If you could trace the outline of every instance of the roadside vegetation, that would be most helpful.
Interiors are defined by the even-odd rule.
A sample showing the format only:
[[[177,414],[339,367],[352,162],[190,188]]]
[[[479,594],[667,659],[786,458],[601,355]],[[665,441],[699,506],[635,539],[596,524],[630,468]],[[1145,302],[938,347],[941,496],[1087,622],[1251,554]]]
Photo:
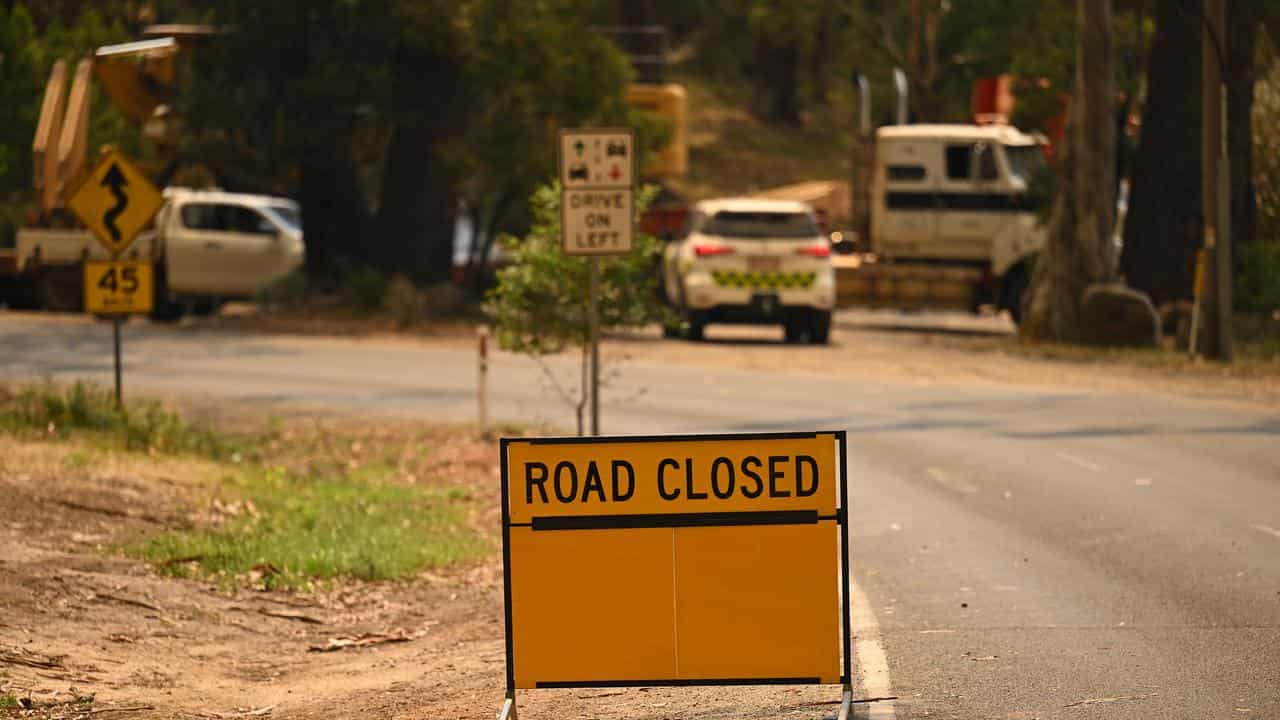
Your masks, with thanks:
[[[478,518],[486,497],[467,469],[437,456],[442,448],[488,448],[484,440],[460,429],[364,426],[336,430],[319,423],[289,426],[277,421],[236,423],[241,429],[231,433],[212,423],[196,421],[155,401],[137,401],[117,410],[111,391],[84,382],[66,386],[48,382],[0,392],[0,431],[20,442],[62,444],[62,471],[83,474],[120,457],[132,462],[166,462],[182,469],[186,509],[161,527],[112,539],[104,548],[145,559],[160,573],[207,580],[223,587],[313,589],[333,580],[387,581],[483,557],[493,544]],[[141,513],[129,504],[102,512],[127,517]],[[23,468],[6,463],[6,471],[17,472]],[[72,499],[71,508],[86,505]]]

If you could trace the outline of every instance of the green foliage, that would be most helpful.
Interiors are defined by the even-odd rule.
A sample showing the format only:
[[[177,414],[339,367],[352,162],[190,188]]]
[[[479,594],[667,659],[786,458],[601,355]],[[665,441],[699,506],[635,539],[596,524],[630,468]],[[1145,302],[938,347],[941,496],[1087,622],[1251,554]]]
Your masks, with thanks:
[[[248,454],[249,444],[246,440],[221,433],[201,425],[189,423],[157,402],[135,402],[117,409],[112,391],[82,381],[66,387],[49,382],[24,387],[0,403],[0,427],[11,431],[32,430],[63,437],[78,433],[89,433],[103,437],[113,444],[129,450],[196,455],[216,459],[227,459]]]
[[[342,295],[348,306],[360,313],[372,313],[383,307],[388,287],[388,280],[385,274],[375,268],[364,266],[344,270],[342,281]]]
[[[1260,78],[1255,88],[1253,164],[1257,217],[1256,236],[1252,245],[1237,246],[1241,271],[1236,278],[1235,303],[1237,311],[1270,312],[1280,309],[1280,67]]]
[[[280,308],[295,308],[301,306],[306,297],[308,285],[305,273],[301,270],[296,270],[288,274],[276,279],[258,293],[257,301],[268,306]]]
[[[129,33],[119,18],[105,15],[91,5],[82,6],[69,25],[56,15],[39,28],[31,12],[48,10],[38,3],[28,6],[20,2],[0,4],[0,247],[11,245],[14,234],[22,222],[25,208],[32,203],[31,189],[33,178],[31,148],[46,81],[55,60],[64,58],[73,70],[76,62],[99,46],[127,40]],[[89,145],[91,155],[102,144],[111,143],[137,155],[142,150],[139,132],[110,106],[109,101],[99,92],[92,103]]]
[[[508,350],[537,356],[559,352],[569,347],[582,347],[590,340],[587,313],[589,293],[589,263],[587,257],[567,255],[562,248],[560,216],[560,187],[556,184],[537,188],[530,201],[535,223],[525,239],[505,237],[503,243],[510,255],[510,264],[499,271],[497,285],[488,293],[484,309],[494,324],[499,345]],[[667,319],[667,311],[658,298],[660,243],[649,235],[637,234],[631,254],[600,258],[599,320],[601,331],[639,327]],[[637,212],[642,212],[654,195],[655,188],[646,188],[637,199]]]
[[[225,584],[237,584],[253,577],[267,587],[305,587],[314,579],[355,578],[365,580],[390,580],[404,577],[422,569],[441,566],[480,555],[487,545],[467,524],[466,495],[462,491],[399,485],[386,481],[392,467],[377,466],[360,472],[308,479],[274,467],[253,470],[229,482],[246,510],[234,519],[213,528],[169,532],[126,549],[157,564],[162,571],[181,576],[219,577]]]

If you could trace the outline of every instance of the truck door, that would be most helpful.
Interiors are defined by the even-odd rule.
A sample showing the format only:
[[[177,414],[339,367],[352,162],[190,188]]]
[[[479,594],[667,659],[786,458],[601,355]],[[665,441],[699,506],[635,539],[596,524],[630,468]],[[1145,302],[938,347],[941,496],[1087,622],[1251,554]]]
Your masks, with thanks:
[[[984,261],[990,258],[993,240],[1009,217],[1010,195],[1003,187],[994,145],[986,142],[952,142],[945,145],[945,172],[940,184],[939,203],[938,243],[934,256],[948,259]]]
[[[881,143],[877,150],[878,155],[872,214],[872,246],[876,252],[887,257],[910,257],[922,255],[934,243],[937,221],[935,201],[939,164],[933,156],[938,145],[924,141],[891,141]]]
[[[272,259],[277,247],[276,229],[266,218],[253,208],[230,203],[210,202],[191,202],[182,205],[167,241],[168,266],[170,287],[179,294],[197,294],[223,296],[250,296],[258,290],[264,278],[273,272],[277,263]]]

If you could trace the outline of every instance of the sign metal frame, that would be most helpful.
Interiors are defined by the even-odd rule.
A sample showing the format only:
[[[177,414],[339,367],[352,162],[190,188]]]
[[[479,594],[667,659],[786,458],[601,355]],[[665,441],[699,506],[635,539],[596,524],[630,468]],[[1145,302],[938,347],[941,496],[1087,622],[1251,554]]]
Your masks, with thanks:
[[[633,444],[709,441],[795,440],[832,436],[836,443],[836,464],[839,474],[838,505],[833,519],[838,527],[839,548],[840,630],[840,655],[843,666],[839,678],[843,691],[839,719],[849,718],[852,699],[852,654],[850,542],[847,460],[847,430],[803,432],[739,433],[523,438],[500,438],[500,465],[506,678],[506,699],[499,716],[500,720],[516,720],[516,690],[515,653],[512,596],[511,532],[512,528],[509,447],[517,442],[538,445],[574,444],[579,445],[619,443]],[[656,527],[705,527],[783,524],[806,522],[800,515],[807,515],[807,511],[777,510],[775,511],[718,513],[673,513],[658,519]],[[642,685],[656,687],[802,685],[827,684],[817,677],[764,678],[645,679]],[[593,526],[625,528],[634,526],[624,519],[609,526],[606,516],[542,518],[542,529],[572,530],[581,525],[577,520],[585,520]],[[604,681],[538,682],[536,688],[589,688],[638,686],[633,680]],[[719,522],[716,515],[755,515],[755,518],[739,518],[740,522]],[[533,518],[531,522],[518,524],[538,527],[538,518]],[[631,516],[651,518],[642,522],[653,522],[653,516]],[[614,518],[628,518],[624,513]]]

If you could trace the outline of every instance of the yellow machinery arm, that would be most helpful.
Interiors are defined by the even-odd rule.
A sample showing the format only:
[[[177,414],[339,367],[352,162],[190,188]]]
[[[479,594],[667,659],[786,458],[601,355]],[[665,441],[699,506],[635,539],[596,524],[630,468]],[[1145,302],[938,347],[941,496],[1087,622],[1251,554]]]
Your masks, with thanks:
[[[55,62],[46,86],[33,145],[34,185],[41,214],[63,207],[76,180],[85,169],[88,146],[92,78],[96,77],[109,99],[128,119],[142,127],[144,136],[153,141],[164,155],[175,152],[182,128],[169,111],[169,103],[176,94],[180,57],[196,42],[212,36],[216,30],[208,26],[192,25],[149,26],[144,32],[146,40],[98,48],[92,57],[79,61],[67,95],[67,63],[61,59]]]

